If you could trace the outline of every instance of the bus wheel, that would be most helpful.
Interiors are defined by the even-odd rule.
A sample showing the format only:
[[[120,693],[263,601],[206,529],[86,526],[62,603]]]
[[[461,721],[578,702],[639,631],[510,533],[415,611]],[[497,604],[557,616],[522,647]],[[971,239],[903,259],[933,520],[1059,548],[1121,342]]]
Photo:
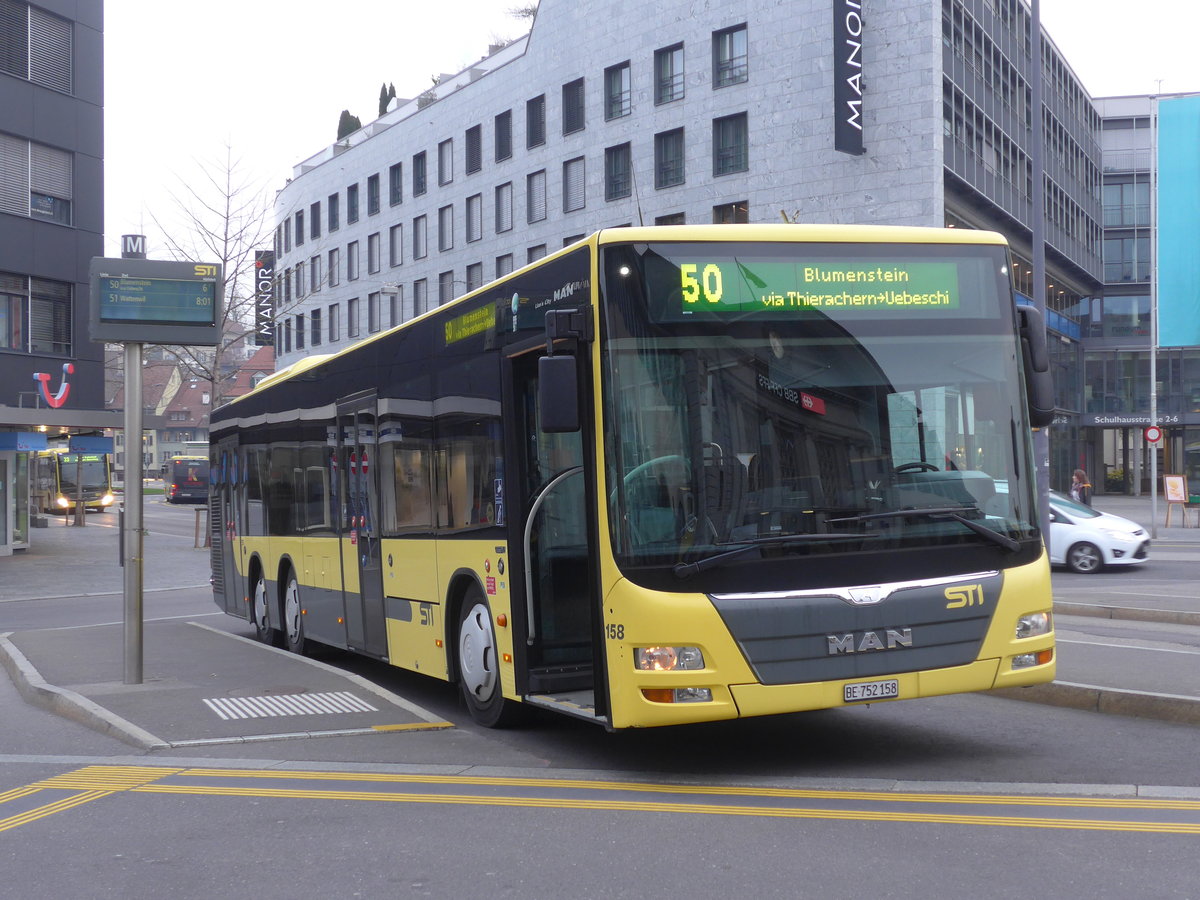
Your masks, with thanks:
[[[513,704],[506,701],[501,692],[498,654],[491,612],[485,597],[477,586],[472,586],[464,598],[457,636],[457,652],[459,683],[469,712],[473,720],[487,728],[507,724],[511,718]]]
[[[255,627],[257,639],[266,644],[275,646],[278,642],[278,634],[272,623],[272,609],[275,605],[272,600],[265,579],[260,576],[257,580],[255,586],[252,609],[253,623]]]
[[[303,613],[298,584],[294,574],[289,574],[286,591],[284,597],[283,622],[284,635],[287,649],[293,653],[302,654],[306,652],[307,643],[304,636]]]

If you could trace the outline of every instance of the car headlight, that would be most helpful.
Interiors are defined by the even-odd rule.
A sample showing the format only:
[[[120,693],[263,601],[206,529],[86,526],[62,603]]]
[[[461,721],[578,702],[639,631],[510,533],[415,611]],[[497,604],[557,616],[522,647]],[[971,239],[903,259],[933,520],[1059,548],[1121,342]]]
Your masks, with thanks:
[[[1015,631],[1015,637],[1019,639],[1034,637],[1049,633],[1052,629],[1052,621],[1050,612],[1040,612],[1024,615],[1018,618]]]
[[[700,649],[693,646],[676,647],[662,646],[635,648],[634,654],[635,668],[639,670],[656,671],[698,670],[704,668],[704,658]]]
[[[1127,532],[1118,530],[1105,528],[1100,530],[1107,536],[1116,540],[1127,541],[1135,540],[1135,537]]]

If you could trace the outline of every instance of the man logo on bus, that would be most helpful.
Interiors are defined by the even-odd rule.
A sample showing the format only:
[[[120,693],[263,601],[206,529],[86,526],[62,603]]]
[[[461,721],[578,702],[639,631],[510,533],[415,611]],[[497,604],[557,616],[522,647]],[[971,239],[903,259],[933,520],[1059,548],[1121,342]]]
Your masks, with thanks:
[[[64,363],[62,367],[63,373],[62,382],[56,393],[51,395],[49,388],[49,382],[51,377],[50,373],[33,373],[34,380],[39,382],[42,395],[48,405],[52,408],[59,408],[64,405],[69,395],[70,386],[66,377],[75,371],[72,363]]]

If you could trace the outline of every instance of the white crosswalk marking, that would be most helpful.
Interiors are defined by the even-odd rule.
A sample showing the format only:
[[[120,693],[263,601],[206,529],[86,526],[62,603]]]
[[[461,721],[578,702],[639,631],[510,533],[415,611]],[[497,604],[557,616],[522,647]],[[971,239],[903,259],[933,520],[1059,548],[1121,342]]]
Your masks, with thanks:
[[[318,715],[342,713],[373,712],[378,709],[349,692],[283,695],[253,697],[231,697],[204,699],[203,703],[224,720],[305,715]]]

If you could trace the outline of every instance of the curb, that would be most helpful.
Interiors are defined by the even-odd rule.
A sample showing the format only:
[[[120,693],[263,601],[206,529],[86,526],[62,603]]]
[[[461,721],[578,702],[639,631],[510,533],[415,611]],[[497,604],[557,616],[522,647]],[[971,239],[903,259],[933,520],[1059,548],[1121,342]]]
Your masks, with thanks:
[[[1200,698],[1177,695],[1130,691],[1121,689],[1057,681],[1047,684],[992,690],[991,694],[1005,698],[1113,715],[1119,715],[1153,719],[1179,724],[1200,725]]]
[[[1052,608],[1056,614],[1104,618],[1115,620],[1138,621],[1190,626],[1200,626],[1200,612],[1131,607],[1110,606],[1095,604],[1088,604],[1055,600]]]
[[[143,750],[169,749],[170,744],[128,721],[114,714],[76,692],[47,683],[34,666],[9,639],[10,632],[0,634],[0,661],[20,693],[27,702]]]

